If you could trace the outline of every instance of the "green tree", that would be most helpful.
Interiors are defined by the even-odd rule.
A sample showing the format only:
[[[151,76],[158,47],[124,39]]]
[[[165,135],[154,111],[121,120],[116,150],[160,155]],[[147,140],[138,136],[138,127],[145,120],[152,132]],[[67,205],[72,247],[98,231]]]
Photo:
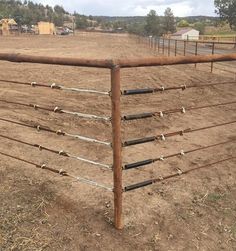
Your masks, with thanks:
[[[201,22],[196,22],[193,27],[195,29],[199,31],[200,33],[200,35],[204,35],[205,31],[205,27],[206,27],[205,23]]]
[[[165,11],[164,14],[163,25],[163,29],[165,33],[172,32],[170,33],[174,33],[176,31],[175,18],[173,13],[171,9],[171,8],[168,7]]]
[[[178,27],[189,27],[189,25],[188,21],[187,21],[183,19],[184,20],[182,20],[178,23]]]
[[[157,36],[161,34],[161,30],[159,17],[156,12],[155,10],[151,10],[148,14],[146,18],[146,21],[145,30],[148,35]]]
[[[75,17],[76,28],[81,29],[85,29],[89,27],[89,23],[86,16],[77,14]]]
[[[222,20],[227,21],[231,29],[235,29],[236,27],[236,0],[216,0],[214,1],[216,9],[216,11],[215,12],[220,16]]]

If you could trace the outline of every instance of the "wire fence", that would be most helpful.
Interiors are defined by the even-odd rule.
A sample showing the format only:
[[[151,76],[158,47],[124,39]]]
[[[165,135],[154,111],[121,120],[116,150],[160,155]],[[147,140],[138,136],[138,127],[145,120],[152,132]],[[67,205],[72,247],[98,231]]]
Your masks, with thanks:
[[[105,68],[110,70],[111,78],[111,89],[108,91],[102,91],[91,89],[83,89],[75,87],[69,87],[61,85],[32,82],[25,82],[1,79],[0,82],[5,85],[27,86],[37,88],[49,88],[53,91],[68,91],[77,92],[82,94],[103,95],[111,98],[111,117],[107,116],[96,115],[79,111],[71,111],[58,106],[50,107],[39,104],[35,104],[8,99],[0,99],[0,103],[5,104],[5,107],[1,105],[1,109],[19,108],[22,115],[27,108],[36,111],[49,111],[48,117],[53,113],[60,115],[65,114],[69,116],[76,116],[88,120],[97,120],[111,123],[112,127],[112,142],[65,131],[61,128],[56,129],[37,122],[36,123],[20,120],[8,118],[8,114],[5,116],[1,115],[0,120],[1,124],[7,123],[11,126],[14,125],[47,133],[49,136],[53,134],[59,136],[75,139],[92,144],[94,143],[112,148],[113,154],[113,164],[102,163],[83,156],[78,155],[65,150],[60,150],[18,138],[9,136],[5,128],[5,133],[0,133],[0,139],[12,142],[16,147],[25,146],[54,154],[64,158],[73,159],[113,172],[113,186],[108,186],[100,183],[89,178],[78,176],[59,168],[55,168],[51,167],[46,164],[41,164],[30,161],[22,154],[23,158],[4,152],[0,151],[0,155],[35,167],[45,171],[49,171],[64,177],[68,177],[79,182],[103,189],[114,193],[114,224],[117,229],[123,229],[122,203],[123,193],[133,190],[172,178],[205,168],[209,168],[227,161],[233,161],[236,157],[231,153],[228,157],[208,164],[203,166],[199,166],[187,170],[183,170],[179,167],[177,173],[162,176],[158,178],[123,186],[122,171],[135,169],[147,166],[153,164],[158,161],[166,161],[171,158],[178,157],[183,157],[194,152],[205,151],[209,149],[235,144],[235,135],[231,135],[230,139],[212,144],[206,145],[191,149],[181,150],[179,152],[125,164],[123,161],[121,152],[125,150],[126,147],[158,141],[164,141],[168,138],[222,127],[227,128],[235,126],[236,121],[234,116],[223,123],[217,123],[199,127],[181,129],[171,132],[128,140],[123,140],[121,127],[124,122],[134,120],[152,118],[178,113],[182,114],[196,110],[213,109],[225,106],[232,106],[236,104],[236,100],[229,100],[212,104],[207,104],[199,106],[174,107],[171,109],[159,111],[124,115],[121,109],[121,98],[125,98],[129,96],[146,94],[147,95],[155,93],[157,95],[163,92],[183,90],[184,91],[193,88],[209,88],[217,86],[224,86],[223,90],[228,87],[235,88],[236,81],[214,82],[191,84],[186,84],[179,86],[175,85],[168,87],[161,86],[157,88],[122,90],[121,78],[120,73],[122,68],[148,67],[151,66],[205,63],[236,61],[236,54],[222,55],[209,55],[177,57],[161,58],[150,58],[126,60],[93,60],[41,57],[16,54],[8,54],[0,53],[0,60],[15,62],[21,62],[64,65]]]
[[[226,37],[202,36],[196,37],[190,36],[182,38],[180,37],[153,37],[155,36],[143,37],[138,36],[134,38],[139,42],[137,43],[143,43],[147,45],[151,49],[160,54],[168,56],[176,56],[199,55],[216,55],[214,54],[220,55],[228,53],[236,53],[236,36],[230,37]],[[209,66],[210,66],[210,72],[213,72],[214,69],[218,70],[232,74],[236,80],[236,70],[235,72],[236,63],[231,64],[218,62],[217,63],[211,62]],[[197,67],[197,64],[194,65]]]

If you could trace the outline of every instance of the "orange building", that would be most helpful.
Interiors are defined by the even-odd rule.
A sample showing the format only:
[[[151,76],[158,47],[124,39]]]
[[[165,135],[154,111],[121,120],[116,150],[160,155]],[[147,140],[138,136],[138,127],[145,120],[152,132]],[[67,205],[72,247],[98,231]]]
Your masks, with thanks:
[[[56,34],[56,32],[55,25],[52,23],[46,22],[42,22],[42,21],[38,23],[38,31],[39,35],[52,35]]]
[[[3,35],[7,35],[14,34],[18,32],[18,26],[14,19],[3,19],[1,20],[0,21],[0,34]]]

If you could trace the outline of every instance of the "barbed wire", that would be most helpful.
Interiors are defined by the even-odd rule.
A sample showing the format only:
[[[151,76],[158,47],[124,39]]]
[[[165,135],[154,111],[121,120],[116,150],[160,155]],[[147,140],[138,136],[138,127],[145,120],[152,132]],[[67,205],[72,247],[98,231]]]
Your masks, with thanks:
[[[95,139],[79,135],[68,133],[63,131],[59,129],[60,130],[54,130],[48,127],[43,126],[39,125],[32,125],[20,122],[7,119],[0,117],[0,121],[6,122],[18,125],[25,127],[36,129],[38,130],[36,131],[44,131],[48,132],[53,133],[59,136],[66,136],[78,139],[84,141],[92,143],[96,143],[108,146],[112,146],[113,145],[109,142],[102,141]]]
[[[39,164],[23,159],[3,152],[0,152],[0,155],[13,159],[23,162],[41,169],[49,171],[60,175],[65,177],[69,177],[74,179],[77,181],[97,187],[102,188],[108,191],[113,191],[113,189],[104,185],[102,185],[96,182],[89,179],[73,175],[62,169],[58,170],[59,169],[52,168],[48,166],[45,164]]]
[[[61,150],[57,150],[46,147],[38,144],[34,144],[21,140],[17,139],[4,135],[0,134],[0,138],[2,138],[19,143],[25,145],[36,148],[41,151],[44,150],[61,156],[68,157],[75,159],[91,164],[101,167],[109,169],[113,168],[112,167],[112,165],[109,165],[93,161],[75,155],[67,152],[68,151]]]
[[[148,94],[161,92],[173,90],[184,90],[192,88],[196,88],[211,87],[221,85],[236,84],[236,81],[229,81],[225,82],[222,82],[206,84],[201,84],[195,85],[197,84],[187,85],[185,84],[180,86],[176,86],[166,87],[162,86],[157,88],[147,88],[141,89],[125,90],[121,91],[121,94],[125,96],[130,95]]]
[[[138,114],[128,115],[123,116],[122,119],[125,121],[135,120],[148,118],[155,117],[164,117],[164,115],[172,114],[176,113],[180,113],[184,114],[188,111],[203,109],[207,108],[211,108],[215,107],[228,105],[232,104],[236,104],[236,101],[230,101],[232,102],[219,103],[215,104],[207,105],[196,107],[183,107],[176,109],[165,110],[157,112],[142,113]]]
[[[24,103],[12,101],[0,99],[0,102],[8,104],[18,105],[26,107],[28,107],[32,108],[36,110],[43,110],[60,114],[66,114],[75,115],[82,118],[100,120],[107,121],[111,121],[111,117],[101,116],[94,115],[90,114],[86,114],[78,112],[76,112],[65,110],[56,106],[52,108],[43,107],[39,105],[36,104]]]
[[[75,92],[89,93],[93,94],[110,95],[110,92],[100,91],[95,90],[83,89],[71,87],[66,87],[62,85],[58,85],[54,83],[52,84],[45,84],[34,82],[25,82],[21,81],[7,80],[0,79],[0,82],[10,83],[14,84],[23,85],[34,87],[41,87],[48,88],[56,90],[63,90]]]
[[[236,120],[228,122],[212,125],[200,128],[193,129],[189,128],[184,130],[168,133],[164,134],[160,134],[160,135],[143,138],[132,140],[126,141],[122,143],[122,146],[125,147],[140,144],[157,141],[157,140],[161,140],[165,141],[166,139],[167,138],[179,135],[182,136],[185,134],[195,132],[219,127],[236,123]]]
[[[184,171],[183,171],[179,169],[177,173],[162,177],[161,176],[158,178],[152,179],[142,182],[131,185],[124,187],[124,192],[126,192],[134,190],[160,182],[176,177],[183,175],[185,175],[192,172],[200,169],[212,167],[212,166],[226,162],[231,160],[236,159],[236,157],[234,156],[232,157],[226,158],[209,164],[202,166],[201,166]]]
[[[232,139],[234,140],[230,140],[214,144],[197,148],[190,150],[185,150],[187,151],[181,150],[180,152],[173,154],[165,156],[161,156],[157,158],[148,159],[141,161],[129,164],[127,164],[123,166],[123,170],[129,170],[135,168],[141,167],[152,164],[158,161],[163,161],[170,158],[177,157],[183,157],[187,154],[189,154],[195,152],[200,151],[211,148],[227,144],[232,143],[236,141],[236,139]]]

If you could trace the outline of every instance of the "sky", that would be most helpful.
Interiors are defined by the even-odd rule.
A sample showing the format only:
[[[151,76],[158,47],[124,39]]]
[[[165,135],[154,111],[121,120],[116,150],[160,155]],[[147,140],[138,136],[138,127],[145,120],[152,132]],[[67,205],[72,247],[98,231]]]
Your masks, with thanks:
[[[117,0],[54,0],[34,0],[32,1],[53,6],[57,4],[62,6],[68,11],[72,13],[75,11],[80,14],[91,15],[116,16],[146,16],[148,12],[152,9],[156,10],[159,15],[163,15],[164,11],[167,7],[170,7],[174,13],[175,16],[183,17],[184,16],[189,16],[204,15],[211,16],[215,15],[214,10],[214,0]]]

